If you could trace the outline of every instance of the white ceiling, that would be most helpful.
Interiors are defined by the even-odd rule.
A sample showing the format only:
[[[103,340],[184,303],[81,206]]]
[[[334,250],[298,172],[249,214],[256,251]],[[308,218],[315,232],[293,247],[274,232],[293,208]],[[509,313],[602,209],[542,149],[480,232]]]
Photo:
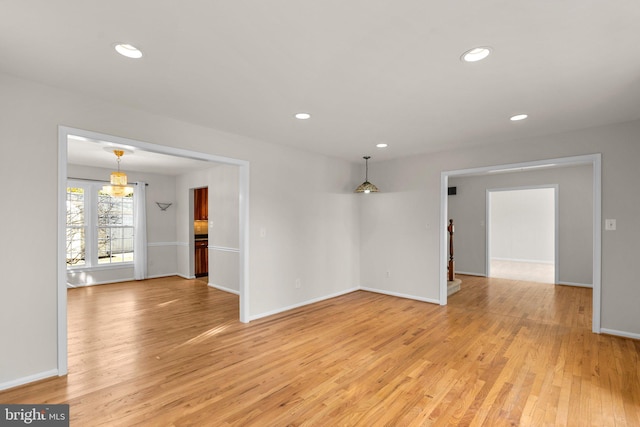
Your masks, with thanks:
[[[215,167],[218,163],[168,155],[146,151],[128,146],[120,146],[108,141],[100,141],[81,138],[69,137],[67,141],[67,160],[69,164],[106,168],[114,170],[117,168],[117,158],[113,152],[114,149],[124,149],[125,153],[121,158],[121,170],[126,171],[134,171],[152,173],[164,175],[178,175],[199,170]]]
[[[0,71],[106,99],[121,104],[234,133],[356,161],[366,154],[376,160],[501,141],[516,141],[526,137],[640,119],[640,57],[636,48],[640,37],[640,0],[545,0],[531,1],[509,0],[321,0],[222,1],[128,0],[1,0],[0,5]],[[461,53],[476,46],[491,46],[494,52],[487,60],[470,64],[459,61]],[[139,61],[120,57],[111,47],[118,41],[138,45],[146,55]],[[305,122],[293,119],[294,112],[307,111],[314,116]],[[531,118],[521,122],[509,122],[510,115],[526,112]],[[374,147],[379,141],[390,144],[385,151]]]

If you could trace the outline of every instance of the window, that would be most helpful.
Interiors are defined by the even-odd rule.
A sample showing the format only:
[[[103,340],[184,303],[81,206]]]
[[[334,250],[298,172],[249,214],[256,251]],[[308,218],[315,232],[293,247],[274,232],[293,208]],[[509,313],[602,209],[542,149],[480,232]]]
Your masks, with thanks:
[[[101,183],[92,183],[81,181],[70,181],[67,188],[67,209],[66,252],[67,268],[82,267],[91,267],[132,263],[134,259],[133,243],[134,239],[133,196],[113,197],[102,191]]]
[[[86,254],[85,249],[85,212],[84,189],[80,187],[67,187],[67,218],[66,241],[66,260],[67,266],[78,266],[85,265]]]
[[[133,238],[134,234],[133,221],[133,199],[132,195],[121,197],[113,197],[99,190],[98,198],[97,238],[98,248],[98,264],[107,264],[127,262],[133,262]]]

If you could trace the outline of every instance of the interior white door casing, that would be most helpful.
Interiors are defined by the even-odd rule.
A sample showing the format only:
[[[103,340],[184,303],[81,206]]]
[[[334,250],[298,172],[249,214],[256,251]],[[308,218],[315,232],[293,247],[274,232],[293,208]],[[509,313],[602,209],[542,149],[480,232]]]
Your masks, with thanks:
[[[593,303],[592,332],[601,333],[601,293],[602,245],[602,238],[600,225],[602,216],[602,155],[598,153],[580,156],[575,156],[519,163],[490,166],[468,169],[445,171],[441,172],[440,195],[440,245],[439,280],[440,286],[439,297],[441,305],[447,305],[447,271],[448,253],[447,234],[446,229],[448,221],[448,183],[449,177],[478,175],[487,173],[491,171],[513,169],[537,167],[552,164],[558,166],[591,165],[593,169],[592,189],[593,193]]]
[[[239,166],[239,244],[240,260],[239,276],[240,322],[249,322],[249,208],[249,162],[242,160],[219,156],[139,141],[59,125],[58,130],[58,245],[57,306],[57,337],[58,375],[62,376],[68,373],[67,330],[67,298],[65,249],[66,233],[66,192],[67,170],[67,140],[69,135],[73,135],[86,138],[90,140],[107,141],[122,145],[135,147],[146,151],[174,156],[225,164]]]
[[[486,213],[487,202],[486,197],[487,190],[509,188],[521,188],[545,185],[558,185],[558,227],[558,258],[559,284],[592,288],[593,265],[593,192],[592,187],[593,167],[589,164],[558,167],[535,168],[527,170],[454,177],[449,178],[448,185],[458,187],[456,195],[448,197],[448,216],[456,221],[456,271],[461,274],[487,276],[486,263],[487,258]],[[547,281],[552,282],[553,276]],[[523,204],[529,203],[524,199]],[[434,267],[439,268],[437,262]]]

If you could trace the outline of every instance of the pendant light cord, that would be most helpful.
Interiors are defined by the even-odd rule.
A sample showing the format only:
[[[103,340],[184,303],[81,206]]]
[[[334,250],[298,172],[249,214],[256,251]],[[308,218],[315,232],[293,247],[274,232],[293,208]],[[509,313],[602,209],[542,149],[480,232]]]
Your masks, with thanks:
[[[366,166],[365,173],[365,181],[368,182],[368,161],[370,157],[371,156],[364,156]]]
[[[113,151],[117,158],[117,167],[119,173],[120,171],[120,165],[121,157],[124,153],[124,151],[122,150],[113,150]]]

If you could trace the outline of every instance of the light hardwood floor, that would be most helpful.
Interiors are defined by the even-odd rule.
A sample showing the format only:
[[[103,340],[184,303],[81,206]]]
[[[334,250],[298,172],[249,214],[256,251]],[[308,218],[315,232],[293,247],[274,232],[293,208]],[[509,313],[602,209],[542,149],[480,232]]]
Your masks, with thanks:
[[[70,403],[72,426],[340,426],[509,425],[640,426],[640,341],[591,333],[591,289],[463,276],[462,291],[450,297],[447,307],[360,291],[246,324],[238,323],[238,297],[208,287],[201,281],[170,278],[69,290],[69,375],[0,392],[0,403]]]

